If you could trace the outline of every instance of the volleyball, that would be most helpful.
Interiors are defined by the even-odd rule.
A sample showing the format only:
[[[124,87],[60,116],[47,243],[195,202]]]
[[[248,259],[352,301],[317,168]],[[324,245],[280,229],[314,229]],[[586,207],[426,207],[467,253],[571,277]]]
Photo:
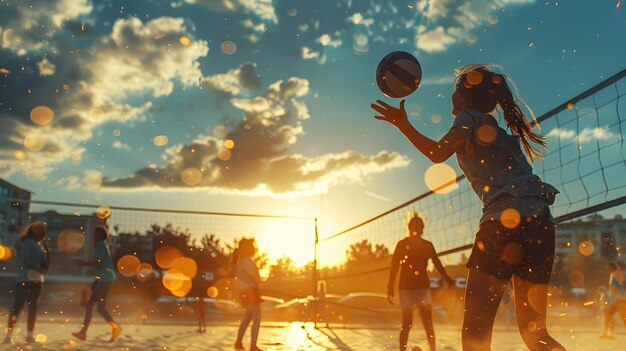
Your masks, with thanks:
[[[401,51],[395,51],[385,56],[380,62],[377,67],[376,74],[376,81],[379,88],[386,96],[393,98],[402,98],[414,92],[420,85],[422,77],[422,70],[420,64],[415,56],[407,52]]]

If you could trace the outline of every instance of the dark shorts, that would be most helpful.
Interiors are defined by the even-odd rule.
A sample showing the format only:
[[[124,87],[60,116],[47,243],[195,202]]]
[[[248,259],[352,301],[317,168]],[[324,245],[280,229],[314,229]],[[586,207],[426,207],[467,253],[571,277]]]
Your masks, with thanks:
[[[549,284],[554,257],[555,241],[555,226],[550,219],[538,217],[528,221],[524,218],[518,227],[509,229],[494,221],[483,223],[478,232],[466,268],[473,268],[489,274],[499,279],[507,281],[514,275],[529,282],[539,284]]]

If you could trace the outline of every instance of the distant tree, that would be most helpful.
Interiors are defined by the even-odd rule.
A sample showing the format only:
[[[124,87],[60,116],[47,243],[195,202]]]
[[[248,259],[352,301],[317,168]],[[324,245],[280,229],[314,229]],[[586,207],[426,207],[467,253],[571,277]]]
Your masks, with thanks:
[[[298,273],[294,260],[288,257],[284,256],[275,261],[274,263],[269,266],[269,274],[270,278],[288,277]]]
[[[369,261],[378,259],[383,258],[389,255],[389,249],[382,244],[376,244],[373,248],[372,243],[370,243],[367,238],[361,241],[351,245],[347,252],[347,257],[348,263],[352,263],[362,261]]]

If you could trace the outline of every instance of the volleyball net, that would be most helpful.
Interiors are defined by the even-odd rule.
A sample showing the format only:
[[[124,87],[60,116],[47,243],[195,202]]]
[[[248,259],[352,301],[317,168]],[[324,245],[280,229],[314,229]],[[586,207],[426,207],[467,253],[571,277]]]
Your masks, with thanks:
[[[543,159],[533,163],[534,172],[546,182],[555,186],[560,192],[552,208],[556,220],[560,223],[621,205],[626,202],[626,183],[623,178],[626,173],[625,147],[626,123],[626,69],[540,116],[536,120],[547,139],[549,148]],[[361,255],[368,255],[375,260],[387,250],[392,252],[396,243],[406,235],[407,216],[418,213],[425,221],[424,237],[433,243],[440,255],[445,256],[466,250],[471,247],[481,214],[482,205],[462,174],[457,177],[452,191],[442,194],[437,191],[429,191],[383,213],[340,232],[322,237],[319,244],[320,266],[329,266],[337,263],[324,258],[344,257],[343,263],[354,261]],[[378,266],[347,272],[346,276],[367,274],[383,270],[385,266],[382,260]],[[336,279],[342,276],[329,273],[327,278]]]

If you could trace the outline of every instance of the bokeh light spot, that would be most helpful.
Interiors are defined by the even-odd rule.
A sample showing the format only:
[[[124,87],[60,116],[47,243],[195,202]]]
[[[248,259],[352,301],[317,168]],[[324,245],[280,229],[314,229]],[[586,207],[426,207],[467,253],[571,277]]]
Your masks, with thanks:
[[[515,228],[519,225],[521,221],[521,217],[518,211],[512,208],[508,208],[503,211],[500,217],[500,221],[503,226],[509,229],[511,229]]]
[[[140,264],[140,260],[136,256],[128,254],[123,256],[118,260],[117,265],[118,270],[122,275],[127,277],[131,277],[135,275]]]
[[[483,79],[483,75],[480,71],[476,70],[473,70],[467,73],[466,81],[473,85],[477,85],[481,83]]]
[[[184,35],[180,37],[179,38],[178,42],[179,40],[180,45],[185,46],[189,46],[191,43],[192,42],[190,38]]]
[[[23,145],[28,149],[35,152],[41,151],[45,146],[46,145],[46,141],[42,136],[35,134],[28,134],[24,139]]]
[[[109,206],[105,205],[102,205],[98,207],[96,211],[96,215],[99,219],[103,220],[107,219],[110,215],[111,214],[111,210]]]
[[[228,133],[228,129],[224,126],[223,125],[219,125],[213,128],[213,136],[220,139],[225,138]]]
[[[186,276],[191,279],[194,278],[197,272],[197,263],[192,259],[188,257],[177,257],[172,263],[172,269],[176,269]]]
[[[523,250],[520,244],[516,243],[509,243],[502,252],[503,260],[509,264],[517,264],[522,261],[523,255]]]
[[[219,159],[223,161],[229,161],[232,155],[231,151],[227,149],[222,149],[220,150],[219,150],[217,155]]]
[[[167,288],[168,290],[173,291],[180,289],[183,285],[184,281],[190,280],[190,278],[183,274],[180,270],[176,269],[171,269],[166,271],[162,278],[162,282],[163,286]]]
[[[218,297],[217,296],[219,292],[217,288],[212,286],[207,289],[207,296],[208,296],[212,298]]]
[[[78,252],[82,247],[85,241],[85,237],[82,231],[74,228],[68,228],[61,231],[57,238],[57,243],[59,248],[64,252],[71,253]]]
[[[432,191],[439,194],[445,194],[450,192],[455,189],[456,179],[456,174],[453,168],[444,163],[439,163],[431,166],[427,169],[424,175],[425,185]]]
[[[547,297],[546,293],[545,286],[543,287],[539,285],[533,285],[528,291],[527,298],[530,305],[534,310],[538,312],[545,311],[547,306]]]
[[[224,41],[221,45],[220,47],[223,53],[228,55],[232,55],[236,53],[237,49],[237,46],[235,42],[231,41]]]
[[[191,167],[184,169],[181,173],[181,179],[183,183],[189,186],[193,186],[198,184],[201,181],[202,177],[202,172],[196,168],[192,167]]]
[[[229,139],[226,139],[223,144],[224,148],[229,149],[233,149],[235,145],[235,142],[233,140]]]
[[[153,138],[153,144],[158,147],[167,145],[169,141],[168,137],[165,135],[158,135]]]
[[[46,125],[50,123],[54,118],[54,113],[52,109],[46,106],[36,106],[31,110],[30,115],[30,119],[35,123],[39,125]]]
[[[85,186],[89,189],[99,189],[102,184],[102,176],[100,172],[93,170],[86,170],[85,173],[84,182]]]
[[[152,274],[153,270],[152,264],[151,266],[150,264],[145,262],[140,264],[137,268],[137,277],[141,282],[145,282]]]
[[[25,160],[26,158],[26,154],[21,150],[16,150],[14,153],[14,155],[15,159],[20,160]]]
[[[571,271],[568,277],[571,286],[575,288],[580,287],[584,287],[584,282],[585,278],[583,273],[579,271]]]
[[[578,246],[578,249],[581,254],[585,256],[589,256],[593,254],[595,249],[594,243],[589,240],[585,240],[585,241],[580,242]]]
[[[476,133],[479,144],[486,146],[487,145],[491,144],[495,140],[497,135],[497,131],[495,127],[490,125],[485,124],[478,128],[477,132]]]
[[[173,267],[175,262],[177,258],[183,257],[183,254],[176,248],[172,246],[162,246],[156,251],[155,256],[155,260],[158,266],[164,269],[168,269]]]

